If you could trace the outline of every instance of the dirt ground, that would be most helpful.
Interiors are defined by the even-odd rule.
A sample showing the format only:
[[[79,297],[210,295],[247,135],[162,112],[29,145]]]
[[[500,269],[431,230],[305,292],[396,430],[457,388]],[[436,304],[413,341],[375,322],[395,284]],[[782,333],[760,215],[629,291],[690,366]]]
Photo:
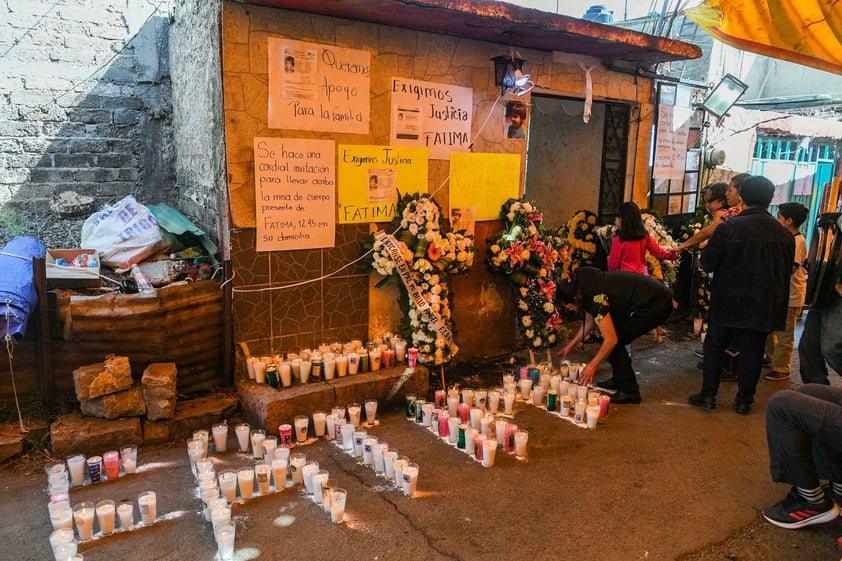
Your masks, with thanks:
[[[344,525],[333,525],[295,489],[234,505],[237,559],[331,560],[336,559],[484,559],[533,560],[538,559],[615,560],[743,561],[838,560],[842,554],[835,541],[842,535],[842,520],[796,531],[781,530],[762,521],[758,511],[782,498],[788,489],[769,480],[763,409],[770,394],[800,381],[760,382],[756,409],[747,417],[737,416],[729,405],[734,385],[722,385],[719,410],[707,413],[686,406],[686,396],[698,391],[701,375],[692,352],[699,343],[689,335],[687,323],[673,323],[663,344],[647,336],[635,343],[633,362],[639,374],[644,402],[640,405],[613,405],[605,425],[594,431],[577,428],[533,406],[517,404],[514,422],[530,431],[528,461],[499,453],[495,467],[486,469],[396,412],[383,412],[374,433],[421,465],[418,497],[409,499],[331,443],[319,440],[301,449],[349,490],[347,517]],[[183,442],[140,449],[138,475],[72,491],[71,503],[90,499],[136,497],[141,490],[157,489],[162,520],[156,525],[80,545],[86,561],[211,560],[215,552],[210,524],[203,521]],[[46,485],[41,462],[32,455],[0,467],[1,559],[44,561],[50,559]],[[451,368],[447,375],[474,386],[497,385],[504,359]],[[217,470],[250,462],[249,456],[230,452],[215,456]],[[596,349],[590,345],[573,360],[587,357]]]

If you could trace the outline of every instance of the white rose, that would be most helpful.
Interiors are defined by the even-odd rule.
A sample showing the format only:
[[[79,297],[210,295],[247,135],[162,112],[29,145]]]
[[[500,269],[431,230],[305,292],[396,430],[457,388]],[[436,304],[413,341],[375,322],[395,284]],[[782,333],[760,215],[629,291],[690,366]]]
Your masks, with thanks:
[[[520,287],[519,289],[521,297],[526,297],[528,293],[528,289],[525,287]]]
[[[532,320],[530,316],[527,315],[522,317],[522,323],[524,327],[530,327],[532,324]]]
[[[528,338],[532,338],[534,335],[534,330],[532,329],[527,329],[525,333],[526,337]]]
[[[508,221],[511,222],[514,220],[515,214],[514,212],[508,212],[506,216]]]
[[[528,310],[528,304],[523,300],[519,300],[518,304],[518,308],[524,311]]]
[[[538,347],[540,347],[542,343],[542,339],[540,337],[536,337],[533,342],[533,346]]]
[[[552,302],[545,302],[543,306],[543,310],[547,313],[550,314],[554,312],[555,308]]]

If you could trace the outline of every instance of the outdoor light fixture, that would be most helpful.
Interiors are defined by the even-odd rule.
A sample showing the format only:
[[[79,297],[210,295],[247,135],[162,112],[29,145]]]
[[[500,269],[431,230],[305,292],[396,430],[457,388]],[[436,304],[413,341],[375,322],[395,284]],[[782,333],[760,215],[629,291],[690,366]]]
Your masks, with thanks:
[[[726,74],[705,99],[701,106],[705,110],[718,118],[724,117],[728,111],[748,89],[748,85],[744,83],[734,76],[730,74]]]
[[[521,96],[530,91],[534,85],[530,80],[530,74],[523,74],[523,65],[526,61],[516,53],[510,49],[507,54],[494,57],[489,60],[494,61],[495,85],[501,86],[501,95],[504,95],[508,89],[515,89],[515,94]]]

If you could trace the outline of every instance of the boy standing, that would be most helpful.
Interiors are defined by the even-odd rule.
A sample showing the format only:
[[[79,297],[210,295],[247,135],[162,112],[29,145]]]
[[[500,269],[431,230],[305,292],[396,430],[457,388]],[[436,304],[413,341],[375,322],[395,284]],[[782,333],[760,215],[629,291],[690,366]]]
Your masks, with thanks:
[[[805,299],[807,284],[807,271],[805,267],[808,252],[805,240],[799,229],[808,216],[808,210],[804,205],[794,202],[782,203],[778,208],[777,219],[795,236],[795,250],[793,268],[793,272],[790,279],[789,299],[785,330],[770,333],[766,341],[765,350],[767,356],[770,360],[772,370],[764,375],[765,379],[774,381],[787,380],[792,375],[790,366],[794,347],[794,333],[797,320],[800,316]]]

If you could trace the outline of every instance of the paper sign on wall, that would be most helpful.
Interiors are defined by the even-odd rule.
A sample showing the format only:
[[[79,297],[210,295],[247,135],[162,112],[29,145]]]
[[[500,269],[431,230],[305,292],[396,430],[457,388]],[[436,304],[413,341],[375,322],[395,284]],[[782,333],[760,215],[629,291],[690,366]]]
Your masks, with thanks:
[[[257,251],[268,251],[333,247],[335,243],[335,142],[330,140],[278,138],[263,138],[255,137],[254,144]]]
[[[370,117],[370,53],[365,51],[271,37],[268,41],[269,84],[268,127],[302,130],[368,134]]]
[[[520,197],[520,184],[521,158],[520,154],[491,153],[452,153],[450,161],[450,188],[449,207],[476,207],[476,220],[491,220],[500,218],[501,206],[507,199]]]
[[[689,108],[668,105],[660,105],[659,111],[653,169],[653,178],[678,179],[683,179],[685,171],[688,143],[690,112]]]
[[[428,174],[429,152],[426,148],[361,145],[339,145],[338,168],[339,223],[348,223],[388,222],[395,216],[398,199],[397,193],[426,193],[428,189]]]
[[[390,143],[395,146],[425,146],[430,149],[430,159],[448,159],[452,151],[467,151],[470,143],[473,102],[472,88],[393,77],[391,81],[391,120]]]

